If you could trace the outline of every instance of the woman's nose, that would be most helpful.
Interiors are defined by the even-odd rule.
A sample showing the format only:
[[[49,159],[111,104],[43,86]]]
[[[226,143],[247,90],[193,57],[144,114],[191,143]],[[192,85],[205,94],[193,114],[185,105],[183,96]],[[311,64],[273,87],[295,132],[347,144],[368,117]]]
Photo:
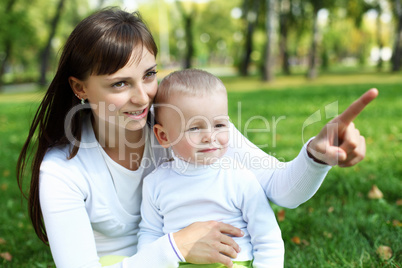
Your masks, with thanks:
[[[131,97],[131,102],[138,105],[144,105],[148,104],[149,100],[148,94],[147,93],[145,89],[142,85],[136,85],[134,89],[130,91]]]

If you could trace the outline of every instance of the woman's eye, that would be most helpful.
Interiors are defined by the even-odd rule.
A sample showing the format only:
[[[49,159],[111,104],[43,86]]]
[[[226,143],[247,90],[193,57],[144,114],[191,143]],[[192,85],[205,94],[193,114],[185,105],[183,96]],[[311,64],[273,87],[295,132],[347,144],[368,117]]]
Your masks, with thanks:
[[[156,76],[157,72],[158,71],[150,71],[145,74],[145,78],[150,78]]]
[[[113,83],[113,87],[117,88],[121,88],[127,85],[127,83],[123,81],[119,81],[121,82],[118,82],[114,84]]]

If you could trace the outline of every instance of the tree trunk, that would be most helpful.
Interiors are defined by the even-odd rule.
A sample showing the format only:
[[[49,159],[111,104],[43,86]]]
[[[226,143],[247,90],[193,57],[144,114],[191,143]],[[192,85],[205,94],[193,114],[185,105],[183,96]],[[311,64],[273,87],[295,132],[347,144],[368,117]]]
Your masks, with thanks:
[[[187,13],[182,5],[182,3],[178,1],[176,1],[176,5],[182,16],[183,21],[185,30],[185,34],[186,50],[184,59],[183,66],[182,66],[184,69],[193,67],[192,66],[192,59],[194,55],[194,50],[193,29],[193,22],[196,15],[196,11],[193,5],[191,11],[188,15]]]
[[[395,0],[396,14],[397,12],[398,19],[397,30],[396,30],[394,46],[392,60],[392,71],[399,71],[400,69],[402,58],[402,12],[402,8],[400,0]]]
[[[57,26],[60,20],[61,14],[64,4],[64,0],[59,0],[59,2],[56,11],[55,16],[54,16],[50,25],[50,33],[47,41],[45,46],[40,55],[40,59],[41,65],[40,72],[39,85],[46,85],[46,74],[48,66],[50,56],[51,52],[51,42],[55,35]]]
[[[4,42],[5,42],[4,46],[5,48],[5,54],[3,60],[1,61],[0,68],[0,88],[3,84],[3,77],[8,60],[12,52],[12,44],[13,44],[8,35],[7,35]],[[13,6],[15,5],[16,1],[17,0],[11,0],[7,2],[7,5],[5,9],[6,13],[7,14],[11,14]]]
[[[274,29],[275,17],[275,5],[276,1],[274,0],[266,0],[267,7],[266,14],[266,28],[267,40],[265,54],[265,59],[263,75],[263,80],[266,81],[273,81],[275,77],[274,76],[274,53],[273,53],[275,41],[275,33]]]
[[[252,38],[254,29],[253,25],[250,23],[249,22],[247,27],[246,34],[246,38],[244,46],[244,51],[240,64],[240,74],[243,76],[248,76],[248,70],[251,59],[252,48],[253,46],[253,42]]]
[[[287,75],[290,75],[290,68],[289,59],[288,44],[287,46],[288,40],[288,20],[290,5],[289,1],[283,0],[281,0],[281,11],[279,19],[279,23],[280,39],[279,43],[280,49],[280,53],[282,60],[282,72]]]
[[[314,11],[313,23],[313,27],[312,40],[309,58],[309,62],[308,71],[307,75],[308,79],[315,79],[317,76],[317,50],[319,37],[318,28],[318,9]]]
[[[251,4],[252,6],[250,11],[249,5],[247,0],[244,0],[244,6],[243,11],[245,15],[245,19],[247,23],[246,35],[243,52],[244,51],[241,59],[239,71],[242,76],[248,76],[249,72],[249,67],[251,60],[251,55],[253,47],[253,40],[254,30],[256,25],[257,19],[258,14],[259,0],[253,0]]]
[[[383,48],[382,33],[381,16],[381,11],[379,8],[376,23],[377,24],[376,31],[377,38],[377,42],[379,49],[379,56],[377,64],[377,67],[378,71],[381,71],[383,67],[383,62],[381,53]]]
[[[185,22],[185,34],[186,46],[186,50],[184,62],[184,66],[183,66],[185,69],[193,67],[192,66],[192,58],[194,54],[193,32],[192,29],[193,19],[191,15],[188,15],[184,18]]]

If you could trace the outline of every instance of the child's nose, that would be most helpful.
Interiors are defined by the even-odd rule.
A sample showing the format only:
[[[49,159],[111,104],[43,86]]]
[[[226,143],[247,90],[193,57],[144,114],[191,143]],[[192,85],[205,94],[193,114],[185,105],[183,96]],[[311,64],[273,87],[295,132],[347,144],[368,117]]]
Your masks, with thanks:
[[[209,130],[205,130],[204,134],[203,132],[202,142],[206,143],[213,142],[215,139],[214,131]]]

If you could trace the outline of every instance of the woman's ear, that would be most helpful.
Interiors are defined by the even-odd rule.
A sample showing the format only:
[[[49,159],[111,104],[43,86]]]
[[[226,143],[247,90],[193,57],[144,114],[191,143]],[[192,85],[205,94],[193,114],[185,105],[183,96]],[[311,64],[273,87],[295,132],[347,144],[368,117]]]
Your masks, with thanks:
[[[168,136],[163,126],[159,124],[155,124],[153,128],[154,133],[160,145],[164,148],[169,148],[170,146],[170,142],[168,138]]]
[[[84,85],[84,82],[72,76],[71,75],[68,79],[70,86],[73,91],[75,95],[81,99],[87,99]]]

